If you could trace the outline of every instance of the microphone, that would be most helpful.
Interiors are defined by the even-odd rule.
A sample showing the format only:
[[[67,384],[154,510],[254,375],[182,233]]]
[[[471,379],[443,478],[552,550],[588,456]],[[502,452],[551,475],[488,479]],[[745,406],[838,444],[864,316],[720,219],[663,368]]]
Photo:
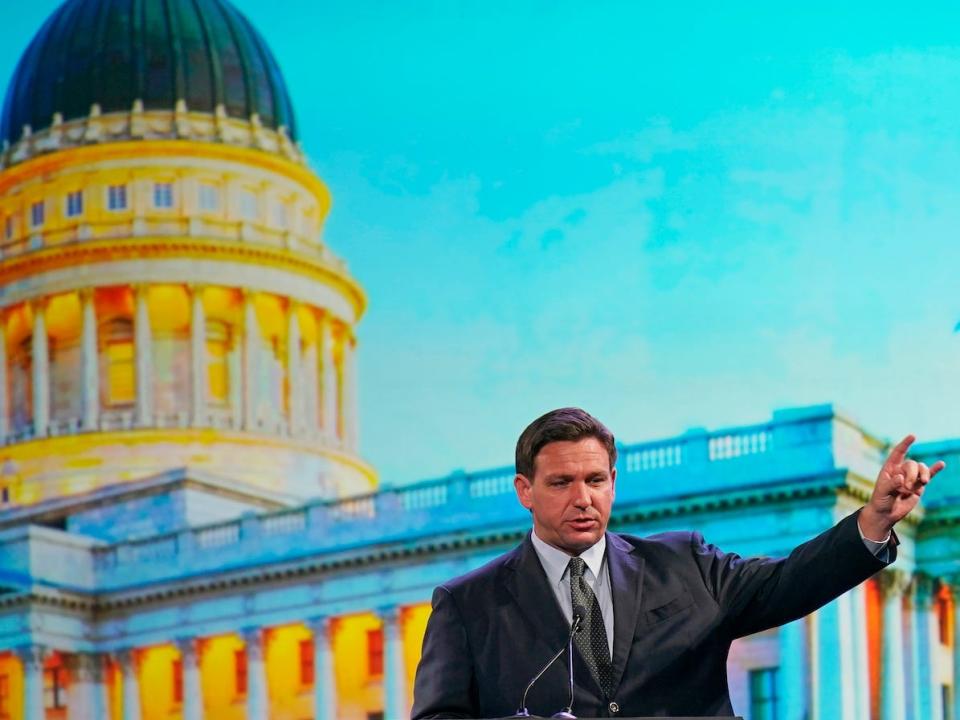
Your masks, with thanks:
[[[585,609],[581,606],[574,606],[573,611],[573,628],[568,638],[567,656],[568,667],[569,689],[569,696],[567,706],[553,715],[552,718],[559,720],[576,720],[576,716],[572,712],[572,707],[574,699],[573,654],[573,638],[575,634],[581,630],[581,625],[582,619],[585,615]]]
[[[570,649],[572,652],[572,643],[574,634],[579,632],[584,614],[583,609],[577,605],[574,609],[570,632],[567,643],[553,656],[533,678],[526,687],[523,694],[520,707],[511,718],[527,718],[532,717],[526,705],[527,696],[530,690],[541,677],[566,650]],[[570,704],[572,707],[572,659],[571,657],[570,670],[570,679],[571,689]],[[559,715],[553,717],[568,717]]]

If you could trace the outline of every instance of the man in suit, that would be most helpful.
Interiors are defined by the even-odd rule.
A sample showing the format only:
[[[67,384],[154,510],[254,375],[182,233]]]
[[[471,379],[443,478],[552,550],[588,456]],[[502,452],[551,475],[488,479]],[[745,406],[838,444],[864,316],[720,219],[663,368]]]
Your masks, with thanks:
[[[520,503],[531,511],[534,528],[520,546],[479,569],[436,588],[414,687],[413,718],[481,718],[509,716],[519,709],[529,679],[566,642],[576,617],[574,664],[575,692],[571,702],[565,663],[555,662],[530,690],[524,706],[533,714],[549,716],[566,707],[580,717],[733,715],[726,679],[726,659],[732,640],[805,616],[867,578],[896,558],[895,524],[913,509],[930,478],[944,467],[941,461],[930,467],[905,458],[913,437],[907,436],[887,457],[868,505],[782,559],[742,558],[708,545],[698,533],[666,533],[644,538],[605,532],[614,498],[616,450],[612,434],[598,420],[577,408],[562,408],[536,419],[521,435],[517,443],[515,489]]]

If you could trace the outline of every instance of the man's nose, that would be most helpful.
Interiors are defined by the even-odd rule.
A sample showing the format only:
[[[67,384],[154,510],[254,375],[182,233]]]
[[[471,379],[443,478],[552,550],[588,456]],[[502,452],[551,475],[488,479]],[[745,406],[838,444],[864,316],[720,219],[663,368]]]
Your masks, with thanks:
[[[588,507],[593,503],[586,483],[581,482],[579,483],[573,483],[572,487],[574,492],[573,505],[579,509],[583,509]]]

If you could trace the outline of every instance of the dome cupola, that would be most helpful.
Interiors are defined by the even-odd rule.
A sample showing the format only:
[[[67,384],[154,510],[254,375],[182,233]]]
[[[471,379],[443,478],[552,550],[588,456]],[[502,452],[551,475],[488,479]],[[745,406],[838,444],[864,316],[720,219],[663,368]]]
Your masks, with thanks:
[[[4,141],[9,147],[33,140],[32,147],[7,160],[14,163],[28,156],[68,145],[144,136],[186,137],[258,146],[292,153],[297,132],[291,102],[277,63],[262,37],[242,14],[226,0],[67,0],[43,25],[23,55],[8,86],[0,127]],[[114,113],[132,117],[122,128],[107,121]],[[34,136],[55,135],[45,142]],[[91,119],[97,125],[92,132],[88,126]]]

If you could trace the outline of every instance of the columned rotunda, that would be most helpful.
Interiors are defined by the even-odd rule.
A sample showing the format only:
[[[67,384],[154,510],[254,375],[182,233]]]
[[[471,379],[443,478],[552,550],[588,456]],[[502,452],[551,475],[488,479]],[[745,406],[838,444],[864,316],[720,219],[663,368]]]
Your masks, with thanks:
[[[227,3],[216,0],[69,0],[48,20],[27,49],[9,85],[0,131],[4,140],[0,183],[0,440],[5,446],[0,467],[0,499],[10,504],[30,503],[184,467],[236,480],[293,498],[334,497],[368,491],[376,485],[374,471],[357,457],[355,328],[366,303],[362,290],[320,238],[331,195],[298,149],[290,100],[271,53],[247,21]]]

